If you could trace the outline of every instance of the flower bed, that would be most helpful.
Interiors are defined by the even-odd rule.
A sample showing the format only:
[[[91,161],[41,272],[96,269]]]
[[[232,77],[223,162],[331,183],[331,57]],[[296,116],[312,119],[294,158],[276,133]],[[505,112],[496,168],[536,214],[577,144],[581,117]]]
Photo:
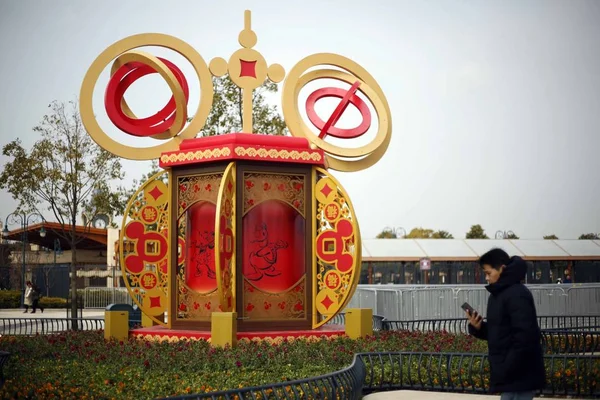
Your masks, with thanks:
[[[489,388],[489,374],[490,368],[487,355],[483,354],[476,355],[431,353],[427,354],[395,353],[379,355],[363,355],[362,359],[368,371],[365,380],[365,388],[368,392],[389,389],[412,389],[439,390],[467,392],[486,392]],[[582,356],[564,356],[545,356],[546,379],[547,384],[542,393],[556,395],[600,395],[600,359]]]
[[[382,332],[366,339],[354,341],[347,338],[339,338],[308,341],[302,340],[291,341],[284,339],[280,343],[242,342],[234,349],[214,349],[206,341],[152,342],[132,339],[127,342],[105,342],[101,332],[70,332],[58,335],[27,337],[0,337],[0,349],[11,352],[12,356],[4,369],[7,380],[2,391],[4,398],[97,399],[124,398],[149,399],[163,396],[230,389],[311,377],[339,370],[350,364],[355,353],[386,351],[479,352],[486,351],[485,344],[467,336],[443,333],[399,332]]]
[[[544,331],[542,335],[544,348],[547,354],[570,354],[574,353],[585,354],[596,354],[600,353],[600,328],[594,328],[594,330],[550,331]]]

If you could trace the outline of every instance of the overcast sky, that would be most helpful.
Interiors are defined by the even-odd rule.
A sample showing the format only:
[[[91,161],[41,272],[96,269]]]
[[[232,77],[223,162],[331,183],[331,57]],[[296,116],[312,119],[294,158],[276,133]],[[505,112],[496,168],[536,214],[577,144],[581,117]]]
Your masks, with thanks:
[[[37,140],[31,128],[38,123],[52,100],[70,101],[78,96],[83,77],[94,58],[110,44],[133,33],[158,32],[174,35],[194,46],[207,62],[218,55],[227,59],[239,46],[236,38],[243,25],[243,9],[253,11],[253,28],[258,36],[257,48],[269,63],[281,63],[288,72],[297,61],[314,52],[333,52],[347,56],[368,69],[384,90],[392,112],[394,137],[383,159],[368,170],[347,174],[335,173],[352,197],[364,238],[374,237],[385,225],[409,229],[416,226],[448,230],[460,239],[472,224],[481,223],[491,237],[498,230],[512,230],[523,238],[539,238],[552,232],[563,238],[574,238],[585,232],[600,232],[600,181],[598,165],[600,139],[600,1],[554,0],[526,1],[340,1],[306,0],[300,2],[266,1],[52,1],[0,0],[0,145],[19,136],[28,148]],[[132,87],[127,97],[134,110],[146,116],[160,109],[168,97],[165,83],[150,76]],[[126,165],[127,181],[139,176],[149,163],[128,161]],[[2,221],[16,205],[7,192],[0,192]],[[100,115],[106,78],[104,74],[97,88],[94,103]],[[102,126],[121,138],[101,114]],[[186,76],[192,77],[190,68],[182,67]]]

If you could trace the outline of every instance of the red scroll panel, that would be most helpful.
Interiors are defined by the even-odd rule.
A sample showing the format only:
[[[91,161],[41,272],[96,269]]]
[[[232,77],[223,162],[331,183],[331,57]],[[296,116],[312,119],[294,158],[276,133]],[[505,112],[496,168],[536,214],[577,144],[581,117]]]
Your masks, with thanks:
[[[275,200],[267,200],[250,210],[243,219],[243,275],[252,285],[261,290],[273,293],[286,292],[305,274],[305,222],[303,217],[297,210],[285,203]]]
[[[206,293],[214,291],[217,287],[217,283],[215,265],[215,223],[216,205],[208,202],[199,202],[190,207],[187,212],[186,237],[186,257],[185,282],[188,288],[200,293]]]

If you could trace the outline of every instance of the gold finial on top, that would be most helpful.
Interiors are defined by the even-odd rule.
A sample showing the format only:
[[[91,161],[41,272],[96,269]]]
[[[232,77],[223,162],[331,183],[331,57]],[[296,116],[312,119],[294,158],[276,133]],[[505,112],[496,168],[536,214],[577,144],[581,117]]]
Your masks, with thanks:
[[[251,48],[256,45],[257,41],[257,36],[255,32],[251,28],[251,10],[245,10],[244,17],[244,30],[241,31],[238,37],[238,41],[241,46],[245,48]]]
[[[261,86],[267,78],[276,83],[281,82],[285,76],[285,70],[280,64],[273,64],[268,66],[263,56],[257,51],[253,49],[257,42],[257,35],[251,28],[251,14],[250,10],[246,10],[244,14],[244,29],[239,33],[238,40],[242,48],[233,53],[228,62],[220,57],[214,58],[210,63],[209,68],[211,73],[215,76],[222,76],[228,73],[230,78],[236,85],[242,89],[242,132],[247,133],[253,133],[252,126],[252,98],[253,90]]]

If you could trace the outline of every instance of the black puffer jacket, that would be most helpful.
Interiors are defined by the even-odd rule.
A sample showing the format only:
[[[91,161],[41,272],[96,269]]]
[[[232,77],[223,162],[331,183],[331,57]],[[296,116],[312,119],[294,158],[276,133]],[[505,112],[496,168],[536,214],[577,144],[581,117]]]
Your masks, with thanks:
[[[491,372],[490,381],[490,392],[513,392],[530,391],[542,389],[545,383],[545,372],[541,342],[541,336],[538,324],[534,302],[531,292],[520,282],[525,278],[527,266],[524,260],[519,257],[512,257],[510,263],[505,268],[497,282],[485,287],[491,293],[487,309],[487,320],[478,331],[469,324],[469,333],[478,338],[488,341],[489,359]]]

